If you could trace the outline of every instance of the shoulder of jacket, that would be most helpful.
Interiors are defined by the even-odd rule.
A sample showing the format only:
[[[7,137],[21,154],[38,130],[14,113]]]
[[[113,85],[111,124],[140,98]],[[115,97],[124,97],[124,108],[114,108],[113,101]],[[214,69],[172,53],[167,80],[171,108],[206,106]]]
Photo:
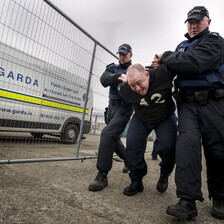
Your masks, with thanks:
[[[204,36],[207,37],[205,36],[217,39],[221,37],[222,38],[222,36],[219,36],[221,35],[217,32],[211,32],[208,34]]]
[[[115,63],[111,63],[107,65],[106,68],[114,67],[115,65]]]
[[[216,36],[218,37],[219,35],[219,33],[217,32],[210,32],[209,35]]]

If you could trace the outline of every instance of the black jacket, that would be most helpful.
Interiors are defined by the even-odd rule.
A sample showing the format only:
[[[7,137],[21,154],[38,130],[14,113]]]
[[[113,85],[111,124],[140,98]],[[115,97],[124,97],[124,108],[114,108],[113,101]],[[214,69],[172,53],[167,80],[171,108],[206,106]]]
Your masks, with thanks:
[[[128,63],[116,65],[113,63],[106,66],[106,69],[100,78],[101,84],[105,87],[110,87],[109,92],[109,98],[113,100],[120,100],[122,99],[117,90],[118,86],[118,85],[122,82],[118,80],[118,76],[121,74],[126,74],[127,68],[132,64],[130,60]]]
[[[197,45],[190,49],[188,49],[184,52],[178,52],[179,44],[175,52],[168,51],[164,52],[161,59],[161,63],[167,66],[173,72],[178,75],[198,75],[212,71],[216,71],[220,64],[224,63],[224,56],[223,58],[224,50],[224,42],[222,37],[217,33],[213,33],[206,29],[191,39],[188,34],[185,34],[189,42],[193,41],[198,38],[202,39],[197,43]]]

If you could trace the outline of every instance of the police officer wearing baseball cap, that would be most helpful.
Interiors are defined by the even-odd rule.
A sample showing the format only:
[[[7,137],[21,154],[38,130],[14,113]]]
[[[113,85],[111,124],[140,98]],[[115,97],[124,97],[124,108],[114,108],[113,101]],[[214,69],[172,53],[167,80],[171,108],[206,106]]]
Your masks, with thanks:
[[[124,103],[123,99],[118,92],[118,85],[122,82],[118,79],[121,75],[125,75],[127,69],[132,63],[131,59],[132,57],[132,49],[130,45],[126,43],[119,46],[117,54],[119,55],[119,64],[112,63],[106,66],[106,69],[102,75],[100,79],[101,83],[105,88],[109,87],[109,104],[105,115],[105,119],[106,127],[102,130],[100,138],[100,142],[98,152],[97,164],[96,165],[98,172],[94,180],[89,185],[88,189],[91,191],[99,191],[104,189],[108,184],[108,172],[112,169],[113,154],[115,153],[125,162],[125,148],[120,138],[127,125],[133,112],[133,107],[129,104]],[[125,173],[129,172],[128,167],[124,166],[123,171]]]
[[[175,52],[166,51],[151,63],[155,67],[160,63],[165,65],[177,75],[175,95],[178,103],[178,130],[180,130],[177,140],[176,147],[176,168],[175,181],[177,189],[176,191],[177,197],[181,199],[177,204],[168,206],[166,213],[181,219],[186,219],[196,217],[198,213],[196,205],[196,200],[203,201],[203,195],[201,189],[201,160],[202,156],[201,147],[201,142],[203,146],[207,169],[207,182],[209,197],[212,201],[211,215],[218,219],[224,220],[224,115],[223,111],[224,105],[224,40],[218,33],[209,31],[209,26],[211,22],[208,10],[203,6],[196,6],[189,11],[185,23],[187,23],[187,34],[184,35],[187,39],[179,44]]]

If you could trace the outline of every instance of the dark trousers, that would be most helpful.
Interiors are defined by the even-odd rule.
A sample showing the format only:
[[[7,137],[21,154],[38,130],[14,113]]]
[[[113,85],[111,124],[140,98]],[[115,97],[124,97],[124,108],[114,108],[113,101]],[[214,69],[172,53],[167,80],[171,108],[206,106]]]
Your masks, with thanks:
[[[124,104],[115,106],[110,105],[109,104],[107,118],[107,123],[106,127],[102,130],[98,152],[97,164],[96,165],[98,170],[101,170],[106,172],[110,171],[112,167],[113,157],[114,151],[121,159],[125,160],[125,148],[120,138],[120,136],[124,130],[127,124],[128,123],[133,112],[133,110],[132,106],[128,106]]]
[[[179,134],[176,146],[176,171],[175,178],[177,189],[177,197],[182,198],[198,200],[202,200],[201,183],[201,176],[202,166],[201,162],[202,158],[202,149],[201,145],[203,145],[207,168],[207,181],[209,194],[209,198],[214,198],[220,200],[224,200],[224,99],[217,100],[215,99],[209,99],[207,105],[201,106],[196,102],[189,103],[185,102],[182,103],[178,111],[178,128]]]
[[[148,124],[143,121],[136,115],[132,117],[128,131],[126,143],[126,159],[127,165],[130,171],[129,176],[131,180],[136,181],[141,180],[147,173],[147,164],[145,160],[145,152],[147,144],[147,138],[154,128],[158,139],[158,153],[161,158],[160,166],[161,168],[161,173],[168,175],[172,172],[175,162],[175,146],[177,133],[176,122],[176,117],[174,113],[168,117],[164,120],[158,124],[152,125]]]
[[[157,136],[153,142],[153,149],[151,155],[153,157],[157,157],[158,153],[158,139]]]

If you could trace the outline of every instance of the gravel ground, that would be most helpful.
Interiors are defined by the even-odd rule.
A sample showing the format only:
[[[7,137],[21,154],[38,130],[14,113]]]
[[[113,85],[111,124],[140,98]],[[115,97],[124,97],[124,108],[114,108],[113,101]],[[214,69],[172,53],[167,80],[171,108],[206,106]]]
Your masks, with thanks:
[[[207,197],[206,179],[205,170],[202,171],[203,179],[203,191],[205,199],[203,203],[197,202],[199,214],[197,218],[190,220],[179,220],[165,213],[167,206],[177,202],[175,194],[174,174],[170,175],[168,191],[162,194],[156,191],[155,187],[159,176],[159,164],[160,160],[154,161],[150,159],[150,155],[152,148],[152,142],[149,141],[147,151],[145,156],[148,164],[148,173],[144,180],[145,191],[135,195],[136,196],[128,197],[122,194],[123,188],[129,184],[129,179],[128,174],[122,173],[123,162],[114,161],[112,170],[109,174],[109,185],[103,191],[97,192],[92,192],[88,191],[88,183],[93,180],[96,174],[96,159],[50,162],[14,164],[0,165],[0,223],[9,224],[85,224],[93,223],[102,224],[140,224],[189,223],[203,223],[220,224],[224,222],[216,219],[210,215],[211,203]],[[36,151],[32,148],[45,148],[50,146],[42,143],[21,141],[19,142],[0,141],[1,150],[0,148],[1,155],[9,151],[19,147],[35,157]],[[96,155],[99,140],[99,136],[88,136],[81,144],[80,156],[89,155]],[[72,147],[56,143],[52,143],[50,148],[67,148]]]

